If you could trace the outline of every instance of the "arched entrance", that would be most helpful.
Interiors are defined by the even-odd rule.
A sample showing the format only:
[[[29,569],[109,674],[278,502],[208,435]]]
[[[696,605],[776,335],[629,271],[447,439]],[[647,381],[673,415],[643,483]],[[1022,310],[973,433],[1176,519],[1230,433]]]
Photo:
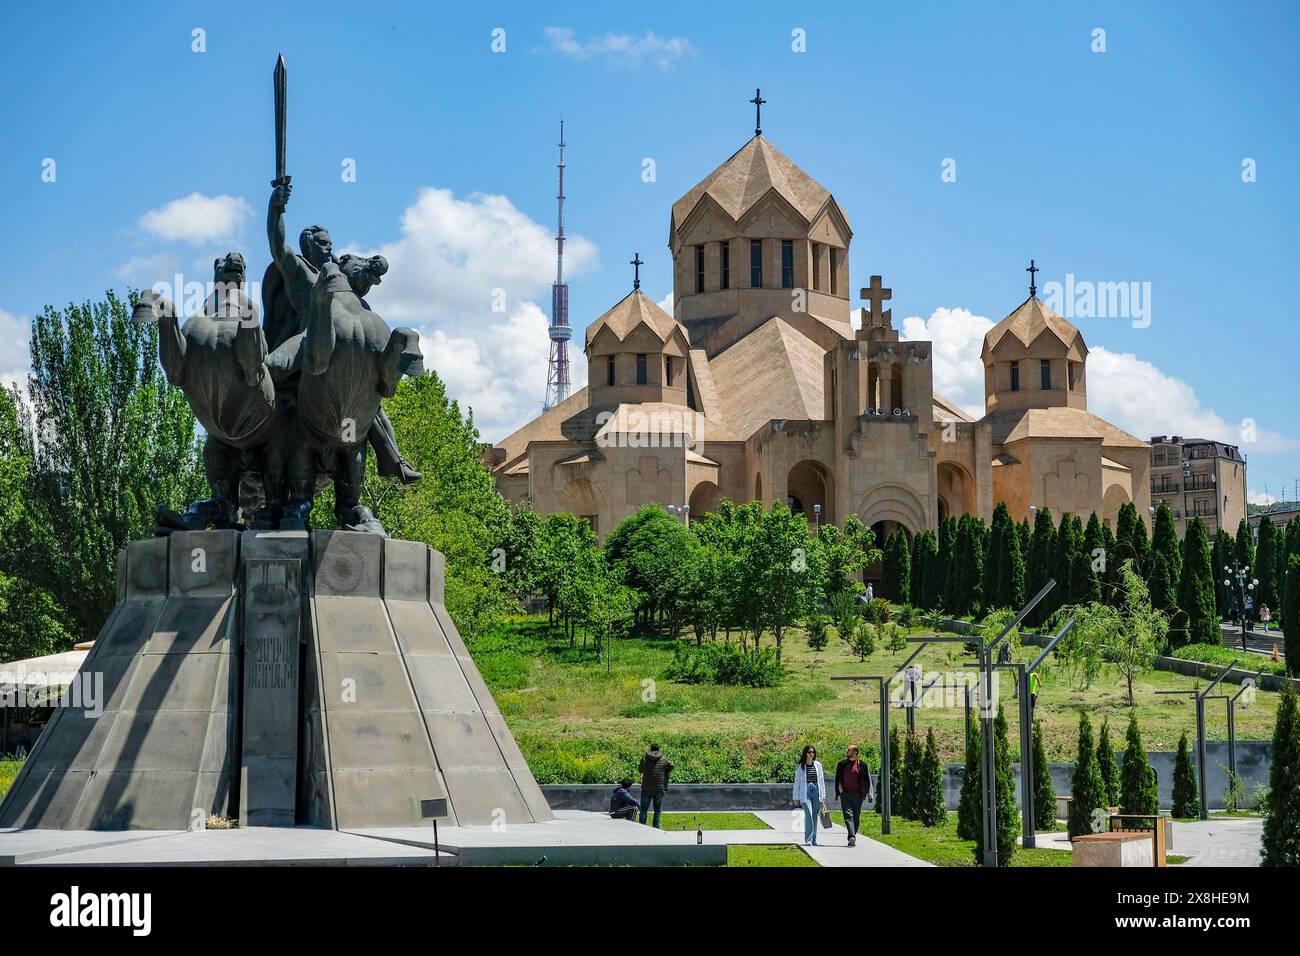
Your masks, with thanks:
[[[763,497],[763,485],[761,473],[756,473],[755,480],[755,486],[754,499],[766,508],[766,503]]]
[[[810,523],[835,522],[835,517],[832,510],[833,500],[833,479],[829,470],[818,461],[806,460],[798,463],[789,471],[787,479],[788,504],[793,512],[805,514]]]
[[[966,513],[977,514],[977,509],[974,479],[964,466],[955,462],[945,461],[937,464],[936,477],[939,521],[948,516],[956,517]]]
[[[1112,484],[1106,489],[1103,499],[1103,512],[1102,519],[1104,524],[1113,530],[1117,527],[1118,514],[1123,505],[1129,503],[1131,499],[1126,489],[1118,484]]]
[[[692,490],[689,501],[691,519],[700,519],[717,510],[720,494],[718,486],[713,481],[702,481]]]

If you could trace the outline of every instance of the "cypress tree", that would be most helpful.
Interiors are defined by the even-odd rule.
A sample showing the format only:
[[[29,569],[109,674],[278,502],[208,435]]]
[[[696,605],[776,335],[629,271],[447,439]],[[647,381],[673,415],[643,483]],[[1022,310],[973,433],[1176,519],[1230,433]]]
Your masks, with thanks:
[[[1130,502],[1126,502],[1119,510],[1116,523],[1116,539],[1118,544],[1127,543],[1131,546],[1133,542],[1134,530],[1138,520],[1135,506]]]
[[[973,613],[981,602],[983,581],[983,558],[984,546],[981,521],[966,513],[960,519],[953,551],[952,570],[949,581],[949,589],[945,606],[952,613],[959,616]]]
[[[881,591],[883,596],[898,604],[910,604],[910,557],[906,533],[900,526],[890,534],[887,540],[883,559]]]
[[[907,733],[904,745],[902,784],[900,805],[894,811],[906,819],[918,819],[922,773],[923,752],[919,737],[914,733]]]
[[[1224,583],[1227,577],[1224,568],[1231,565],[1234,551],[1234,543],[1232,537],[1221,526],[1217,531],[1213,542],[1211,563],[1215,586],[1215,599],[1216,613],[1219,618],[1227,618],[1233,603],[1231,588]]]
[[[1216,645],[1220,643],[1219,621],[1215,613],[1213,572],[1211,566],[1210,549],[1204,524],[1199,517],[1193,517],[1189,522],[1184,540],[1179,606],[1186,616],[1186,631],[1170,630],[1171,646],[1177,647],[1189,643],[1207,643]]]
[[[1085,563],[1082,573],[1082,579],[1078,584],[1081,588],[1075,603],[1104,600],[1101,576],[1096,567],[1098,554],[1102,559],[1103,569],[1108,558],[1105,546],[1101,522],[1096,513],[1092,511],[1083,534],[1083,552]],[[1075,577],[1072,573],[1072,585]]]
[[[1122,557],[1118,552],[1116,538],[1110,527],[1104,523],[1102,527],[1103,537],[1103,545],[1106,556],[1106,564],[1102,579],[1103,585],[1102,590],[1103,600],[1115,606],[1119,606],[1122,602],[1123,594],[1120,585],[1119,567],[1122,562]]]
[[[978,720],[973,712],[966,732],[965,764],[960,792],[958,811],[957,834],[961,840],[978,840],[982,829],[981,802],[981,734]]]
[[[1172,511],[1165,502],[1161,502],[1156,511],[1152,541],[1153,552],[1164,556],[1166,564],[1166,575],[1172,586],[1176,589],[1181,576],[1181,567],[1182,561],[1180,544]],[[1155,589],[1152,585],[1153,604]]]
[[[898,814],[900,804],[902,800],[902,773],[903,767],[901,743],[898,726],[891,726],[889,741],[890,765],[890,792],[891,814]],[[877,787],[875,809],[879,813],[883,812],[882,807],[883,787]]]
[[[998,596],[993,605],[1018,610],[1026,601],[1025,587],[1026,573],[1024,550],[1022,543],[1022,528],[1027,535],[1027,525],[1017,525],[1008,519],[999,551]]]
[[[1028,518],[1024,518],[1020,523],[1016,525],[1018,542],[1020,549],[1021,555],[1027,559],[1029,553],[1032,536],[1032,530]]]
[[[1194,764],[1189,752],[1188,737],[1185,730],[1181,735],[1175,760],[1172,785],[1172,814],[1175,818],[1190,819],[1200,818],[1199,791],[1196,778]]]
[[[1145,573],[1148,567],[1150,549],[1145,521],[1141,516],[1136,514],[1135,508],[1135,519],[1129,540],[1135,556],[1135,566],[1141,573]]]
[[[1259,582],[1256,591],[1257,608],[1267,605],[1272,612],[1278,610],[1280,593],[1279,582],[1281,564],[1279,560],[1279,543],[1277,530],[1267,515],[1261,517],[1258,530],[1255,576]]]
[[[1071,839],[1094,832],[1094,812],[1100,809],[1105,812],[1105,789],[1092,736],[1091,725],[1086,712],[1080,711],[1078,751],[1072,783],[1071,800],[1068,815],[1067,828]]]
[[[1121,811],[1126,814],[1154,814],[1158,812],[1159,806],[1156,772],[1150,763],[1142,743],[1135,713],[1131,713],[1126,736],[1126,746],[1121,769],[1121,794],[1120,801]]]
[[[1034,775],[1033,790],[1035,827],[1036,831],[1046,832],[1056,830],[1056,795],[1044,746],[1041,721],[1035,717],[1033,721],[1033,735],[1032,748],[1034,767]]]
[[[920,559],[924,570],[922,607],[932,611],[940,605],[941,591],[939,584],[941,578],[937,539],[934,531],[927,530],[920,535]]]
[[[1007,562],[1003,553],[1012,543],[1014,528],[1007,508],[1004,502],[999,502],[994,512],[986,544],[983,584],[983,591],[989,609],[1007,606],[1000,602],[1003,595],[1001,580],[1001,571]]]
[[[1300,678],[1300,554],[1292,554],[1288,562],[1282,606],[1284,633],[1284,651],[1288,675]]]
[[[1053,575],[1052,571],[1056,547],[1056,528],[1050,509],[1042,508],[1036,514],[1033,529],[1033,534],[1026,563],[1026,594],[1029,599],[1037,594]],[[1050,616],[1052,606],[1050,594],[1029,615],[1028,622],[1033,626],[1041,626]]]
[[[1270,784],[1267,815],[1264,824],[1261,851],[1261,865],[1268,867],[1300,867],[1300,721],[1297,716],[1297,695],[1288,684],[1284,689],[1278,708],[1271,750]]]
[[[1112,746],[1109,734],[1108,719],[1104,717],[1100,732],[1098,746],[1098,762],[1104,788],[1106,808],[1120,806],[1121,786],[1119,764]]]
[[[1020,817],[1016,803],[1013,774],[1008,737],[1008,731],[1004,708],[1000,705],[994,722],[995,756],[997,861],[999,867],[1010,866],[1017,848],[1017,838],[1020,834]],[[981,824],[976,835],[974,853],[977,862],[983,862],[983,829]]]
[[[1153,555],[1153,565],[1148,584],[1152,606],[1170,616],[1178,609],[1177,592],[1171,579],[1165,555],[1157,550]]]
[[[933,590],[935,606],[943,608],[954,614],[949,599],[951,591],[951,582],[957,526],[955,519],[949,515],[940,522],[938,537],[938,555],[937,568],[934,575]]]
[[[943,770],[933,730],[928,728],[921,767],[916,818],[926,827],[938,826],[945,822],[947,813],[944,795]]]
[[[925,602],[926,570],[925,566],[924,541],[927,532],[922,531],[913,535],[910,562],[911,575],[910,580],[910,602],[913,606],[923,609],[927,606]]]
[[[1250,567],[1251,571],[1248,577],[1256,576],[1255,571],[1256,560],[1254,539],[1248,522],[1244,517],[1239,523],[1236,533],[1234,545],[1234,555],[1238,563],[1243,569]]]

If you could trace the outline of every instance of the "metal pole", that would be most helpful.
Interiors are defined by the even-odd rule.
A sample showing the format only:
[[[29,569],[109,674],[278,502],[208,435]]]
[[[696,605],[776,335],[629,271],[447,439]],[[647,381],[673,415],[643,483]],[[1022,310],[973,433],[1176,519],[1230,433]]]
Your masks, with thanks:
[[[1020,730],[1021,770],[1022,846],[1029,849],[1036,848],[1033,782],[1034,773],[1032,747],[1032,714],[1029,698],[1029,679],[1025,669],[1022,664],[1018,669]]]
[[[1204,697],[1198,694],[1196,702],[1197,742],[1198,773],[1200,797],[1200,817],[1202,821],[1208,820],[1208,815],[1205,760],[1206,762],[1206,755]]]
[[[1230,696],[1227,701],[1228,766],[1229,777],[1228,782],[1230,789],[1234,786],[1236,779],[1235,725],[1235,710],[1236,696]]]
[[[983,800],[984,866],[998,867],[996,818],[997,810],[995,743],[992,710],[992,673],[990,652],[981,637],[980,645],[981,695],[980,704],[983,753],[981,764]]]
[[[891,790],[890,783],[891,769],[889,741],[889,705],[886,683],[881,679],[880,686],[880,701],[881,771],[880,779],[882,818],[882,835],[889,835],[891,831]]]

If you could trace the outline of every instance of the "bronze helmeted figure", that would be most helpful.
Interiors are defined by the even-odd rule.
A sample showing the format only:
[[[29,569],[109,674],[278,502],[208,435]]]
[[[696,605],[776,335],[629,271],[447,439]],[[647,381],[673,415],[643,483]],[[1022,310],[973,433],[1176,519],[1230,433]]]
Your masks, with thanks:
[[[385,534],[382,525],[360,499],[368,447],[374,447],[378,474],[410,484],[422,477],[400,455],[393,430],[379,402],[395,393],[400,376],[424,374],[417,333],[410,329],[391,330],[363,298],[389,268],[384,257],[334,256],[330,234],[323,226],[309,226],[300,234],[300,255],[287,246],[284,213],[293,188],[284,170],[285,114],[285,71],[282,57],[276,66],[276,176],[268,208],[267,231],[272,260],[262,284],[263,322],[244,291],[244,258],[236,252],[216,261],[214,290],[201,311],[181,327],[173,305],[151,291],[142,294],[134,319],[160,322],[160,354],[169,382],[183,391],[207,433],[203,461],[212,496],[195,503],[183,514],[159,509],[158,532],[248,526],[259,529],[305,530],[314,495],[332,481],[335,493],[335,515],[342,529]]]

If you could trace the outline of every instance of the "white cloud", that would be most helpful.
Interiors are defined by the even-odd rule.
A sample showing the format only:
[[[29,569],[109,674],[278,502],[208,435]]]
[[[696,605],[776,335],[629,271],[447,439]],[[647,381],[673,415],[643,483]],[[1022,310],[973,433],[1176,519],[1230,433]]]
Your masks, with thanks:
[[[118,277],[126,280],[139,282],[149,285],[156,281],[171,281],[179,268],[179,259],[173,255],[162,253],[154,255],[132,257],[117,268],[116,273]]]
[[[697,51],[685,37],[663,38],[648,30],[643,36],[612,32],[582,40],[576,38],[574,30],[567,27],[545,27],[544,32],[552,51],[579,60],[601,58],[616,65],[636,67],[647,60],[663,71],[671,70],[677,60],[692,55]]]
[[[670,315],[674,315],[674,293],[670,290],[665,297],[657,302],[657,305]]]
[[[913,315],[904,319],[900,335],[903,340],[933,341],[933,390],[956,405],[976,419],[984,415],[984,372],[980,356],[984,335],[995,324],[990,320],[961,308],[951,309],[942,307],[935,310],[928,320]]]
[[[5,385],[25,382],[30,362],[30,330],[31,324],[29,318],[17,316],[0,308],[0,381]]]
[[[1274,495],[1256,490],[1248,490],[1247,496],[1247,500],[1249,504],[1261,506],[1268,506],[1277,503],[1280,499]]]
[[[545,395],[549,346],[547,331],[550,291],[555,269],[555,243],[551,231],[519,210],[505,196],[475,194],[461,200],[445,189],[425,188],[402,216],[402,237],[375,250],[389,259],[390,271],[367,299],[390,325],[406,324],[419,330],[426,364],[436,370],[447,386],[449,395],[474,409],[476,423],[486,440],[498,440],[539,413]],[[575,234],[566,240],[566,276],[577,277],[596,264],[597,250],[591,242]],[[583,322],[570,316],[576,327],[569,349],[574,390],[585,381],[586,368],[581,349]]]
[[[149,210],[139,217],[138,225],[150,233],[166,240],[181,241],[195,245],[232,237],[251,213],[251,208],[244,199],[225,195],[210,197],[194,192],[188,196],[174,200],[157,209]]]
[[[1300,449],[1300,441],[1255,425],[1253,440],[1248,430],[1249,419],[1233,424],[1212,409],[1204,407],[1190,384],[1133,355],[1096,347],[1089,351],[1086,376],[1089,410],[1143,440],[1160,434],[1213,439],[1239,446],[1245,452],[1285,452]],[[934,390],[977,417],[984,413],[984,374],[980,354],[984,335],[995,324],[985,317],[975,315],[964,309],[938,308],[927,320],[913,315],[903,320],[901,338],[934,342]]]

